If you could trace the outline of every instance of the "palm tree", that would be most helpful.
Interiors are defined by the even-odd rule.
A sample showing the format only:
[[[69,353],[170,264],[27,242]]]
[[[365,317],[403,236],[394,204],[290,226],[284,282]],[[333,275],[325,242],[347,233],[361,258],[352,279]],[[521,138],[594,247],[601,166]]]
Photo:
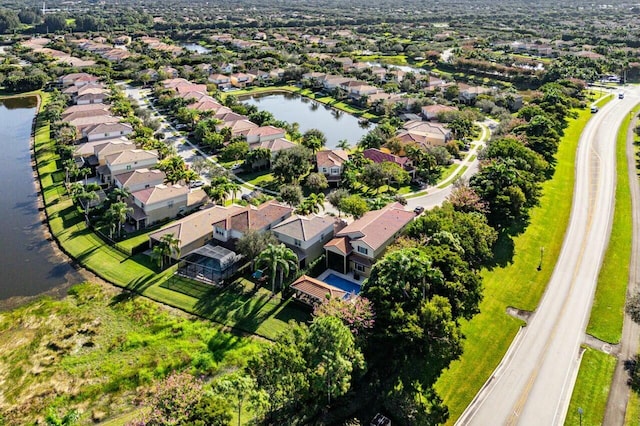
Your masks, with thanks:
[[[227,188],[230,192],[232,196],[232,201],[237,198],[236,197],[237,193],[241,191],[241,187],[238,183],[234,182],[230,182],[227,187]]]
[[[169,234],[166,234],[161,237],[159,244],[154,247],[152,253],[152,258],[154,258],[161,269],[164,269],[164,261],[165,257],[169,257],[180,258],[180,240],[174,237],[173,233]]]
[[[122,226],[126,221],[127,215],[133,213],[133,208],[127,206],[127,204],[123,202],[116,202],[111,205],[108,211],[111,218],[114,224],[118,226],[118,237],[122,236],[121,235]]]
[[[325,197],[324,193],[312,193],[303,201],[296,211],[297,214],[308,215],[312,213],[319,214],[320,209],[324,210]]]
[[[349,141],[345,139],[342,139],[338,141],[337,147],[342,149],[346,151],[350,150],[351,147]]]
[[[279,286],[281,286],[285,277],[298,270],[298,258],[294,252],[283,244],[276,245],[270,244],[259,254],[256,263],[256,267],[259,268],[263,267],[269,269],[272,287],[272,292],[276,294],[276,274],[279,274]]]
[[[112,191],[110,195],[117,202],[119,202],[131,196],[131,194],[130,190],[126,187],[117,187],[112,190]]]

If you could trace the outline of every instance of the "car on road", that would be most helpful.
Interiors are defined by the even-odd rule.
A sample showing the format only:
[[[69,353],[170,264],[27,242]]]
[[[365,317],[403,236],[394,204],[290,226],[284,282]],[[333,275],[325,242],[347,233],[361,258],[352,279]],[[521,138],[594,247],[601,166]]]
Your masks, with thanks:
[[[599,110],[600,109],[596,106],[594,105],[592,106],[591,107],[591,113],[597,113]]]
[[[423,213],[425,209],[423,206],[418,206],[414,208],[414,213],[417,215],[419,215]]]
[[[624,99],[624,93],[620,92],[618,95],[618,99]]]
[[[189,188],[196,188],[204,186],[205,184],[204,182],[200,180],[195,180],[197,181],[194,181],[189,184]]]

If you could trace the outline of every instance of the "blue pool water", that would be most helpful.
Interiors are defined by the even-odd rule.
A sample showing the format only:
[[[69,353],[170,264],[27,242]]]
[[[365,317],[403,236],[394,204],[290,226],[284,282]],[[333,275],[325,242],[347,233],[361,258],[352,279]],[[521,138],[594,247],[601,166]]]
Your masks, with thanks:
[[[360,292],[361,287],[360,285],[333,274],[328,274],[323,280],[324,282],[347,292],[357,294]]]

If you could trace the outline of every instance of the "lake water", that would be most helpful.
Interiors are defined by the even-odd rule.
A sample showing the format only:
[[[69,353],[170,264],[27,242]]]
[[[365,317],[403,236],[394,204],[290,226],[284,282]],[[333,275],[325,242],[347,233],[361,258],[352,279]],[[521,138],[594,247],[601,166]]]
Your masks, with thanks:
[[[0,100],[0,173],[0,215],[2,222],[0,229],[0,301],[5,302],[9,299],[36,295],[70,282],[81,282],[80,278],[71,266],[55,257],[51,242],[45,239],[43,232],[45,225],[40,220],[37,203],[36,189],[30,162],[30,149],[29,142],[32,123],[36,110],[36,98],[28,98]]]
[[[207,48],[196,43],[184,43],[179,45],[189,51],[201,54],[207,54],[211,52],[211,50]]]
[[[340,140],[345,139],[353,146],[374,127],[361,124],[358,118],[350,114],[332,108],[308,98],[293,93],[273,93],[252,96],[242,101],[247,104],[254,105],[260,110],[270,111],[276,119],[291,123],[295,122],[299,123],[301,133],[313,128],[321,130],[327,138],[327,148],[335,148]]]

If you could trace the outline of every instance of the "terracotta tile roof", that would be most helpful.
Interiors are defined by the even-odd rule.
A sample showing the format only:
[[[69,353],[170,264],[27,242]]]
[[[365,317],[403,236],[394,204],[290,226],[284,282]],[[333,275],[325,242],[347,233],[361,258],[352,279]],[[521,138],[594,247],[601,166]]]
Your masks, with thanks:
[[[280,134],[285,135],[285,130],[283,129],[272,126],[263,126],[251,129],[247,134],[248,135],[271,136]]]
[[[133,130],[132,126],[126,123],[105,123],[103,124],[98,124],[87,129],[86,131],[89,136],[89,134],[98,133],[96,134],[109,133],[115,131],[127,131],[131,132]]]
[[[371,160],[375,163],[390,162],[395,163],[401,166],[405,167],[410,161],[407,157],[402,157],[388,153],[386,153],[378,149],[370,148],[363,151],[363,156],[366,158]]]
[[[198,92],[202,92],[206,93],[207,89],[206,85],[202,84],[198,85],[199,84],[195,84],[190,83],[188,84],[177,85],[174,89],[179,93]]]
[[[423,114],[431,114],[435,115],[441,112],[454,111],[458,111],[458,108],[453,106],[444,105],[438,104],[434,104],[436,105],[431,105],[423,106],[421,110]]]
[[[279,138],[275,139],[266,141],[262,141],[255,143],[250,144],[250,149],[264,148],[269,150],[272,152],[276,152],[292,148],[297,145],[292,142],[283,138]]]
[[[144,204],[152,204],[187,195],[189,191],[189,187],[178,185],[169,186],[162,184],[153,187],[140,190],[132,193],[132,197]]]
[[[103,144],[94,147],[94,154],[99,158],[104,157],[110,154],[121,152],[127,150],[135,149],[135,144],[129,140],[123,141],[119,140],[113,141],[110,140],[105,142],[103,139]]]
[[[146,159],[158,158],[157,152],[153,151],[149,151],[138,149],[133,150],[126,150],[119,153],[116,153],[106,156],[106,162],[111,165],[119,164],[123,164],[130,163],[136,161],[140,161]]]
[[[212,224],[221,220],[245,208],[237,205],[232,205],[227,207],[217,206],[198,211],[149,235],[150,240],[159,241],[163,235],[173,234],[175,238],[179,239],[181,248],[186,246],[207,235],[213,233],[213,229]]]
[[[264,203],[257,207],[249,206],[242,210],[213,224],[222,229],[228,230],[232,229],[241,232],[251,229],[254,230],[260,230],[282,218],[290,215],[293,210],[292,208],[278,203],[274,200]]]
[[[111,142],[126,142],[130,141],[124,136],[119,137],[111,139],[104,139],[96,141],[88,142],[76,145],[74,156],[89,156],[94,155],[96,147],[100,147],[105,145]]]
[[[348,236],[344,236],[340,237],[337,237],[328,242],[324,246],[326,249],[331,247],[336,249],[339,251],[345,256],[349,255],[353,250],[352,246],[349,244],[350,240]]]
[[[318,167],[325,167],[342,166],[343,163],[349,159],[347,152],[342,149],[337,149],[333,150],[326,150],[318,151],[316,154],[317,163]]]
[[[166,176],[165,172],[155,169],[149,169],[143,168],[139,169],[117,175],[114,179],[119,182],[122,186],[127,187],[140,184],[158,182],[158,184],[163,182]]]
[[[101,103],[95,103],[97,104],[75,105],[69,107],[63,111],[62,116],[63,118],[68,115],[81,112],[93,111],[97,110],[102,111],[109,111],[109,105]]]
[[[332,232],[335,219],[329,216],[316,216],[318,215],[302,216],[296,215],[272,227],[272,231],[288,236],[301,241],[309,241],[325,231]]]
[[[348,236],[353,240],[363,241],[374,250],[379,249],[398,232],[402,229],[415,218],[415,213],[411,211],[406,211],[400,203],[393,203],[380,210],[371,211],[366,213],[361,218],[356,220],[337,233],[335,237],[341,237]]]
[[[217,111],[223,107],[222,105],[217,102],[208,99],[204,99],[188,105],[188,108],[200,111]]]
[[[302,276],[289,286],[299,292],[303,293],[311,298],[317,303],[321,302],[327,298],[327,296],[343,299],[347,294],[345,291],[321,281],[303,274]]]

